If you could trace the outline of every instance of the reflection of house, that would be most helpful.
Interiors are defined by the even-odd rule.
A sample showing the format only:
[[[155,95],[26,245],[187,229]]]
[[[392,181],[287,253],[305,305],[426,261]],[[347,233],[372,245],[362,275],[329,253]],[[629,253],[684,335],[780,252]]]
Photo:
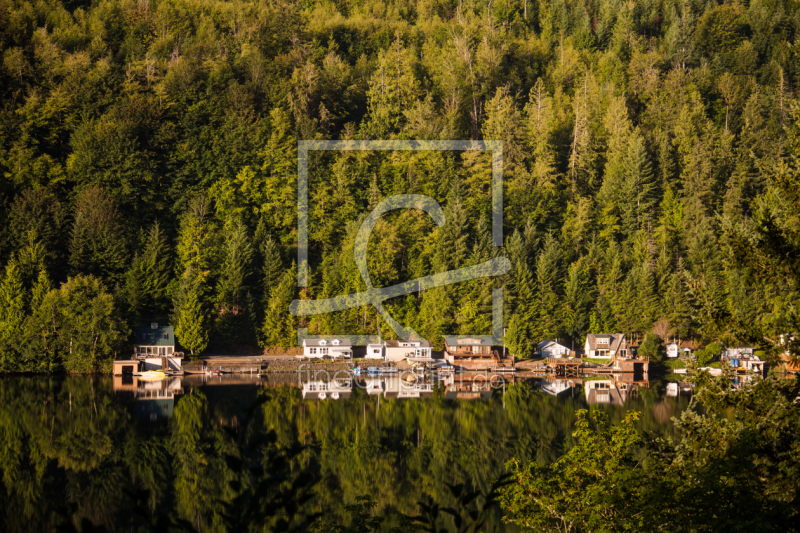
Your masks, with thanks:
[[[555,341],[545,340],[537,344],[537,354],[543,358],[554,357],[552,358],[568,357],[572,355],[571,350]]]
[[[313,339],[307,338],[303,340],[303,356],[310,358],[337,357],[352,358],[352,350],[350,341],[347,339],[341,339],[333,337],[328,338],[315,338]]]
[[[430,359],[431,355],[431,344],[426,340],[388,340],[384,342],[385,359],[388,361],[400,361],[406,359],[407,357],[416,358]]]
[[[614,379],[591,379],[583,383],[587,403],[592,404],[597,404],[624,405],[630,393],[636,390],[637,384],[621,382]]]
[[[135,416],[147,418],[154,421],[160,418],[169,418],[172,414],[176,395],[183,394],[182,381],[179,377],[151,381],[147,380],[142,380],[131,374],[125,373],[121,375],[115,375],[113,379],[113,387],[115,392],[126,392],[133,393],[132,411]]]
[[[384,380],[384,398],[429,398],[433,396],[433,383],[424,381],[421,377],[411,382],[405,379],[411,372],[404,372],[400,374],[388,376]]]
[[[598,358],[607,358],[616,357],[625,358],[629,357],[628,348],[624,334],[588,334],[585,345],[585,357]]]
[[[666,397],[690,396],[692,394],[694,385],[690,383],[681,381],[679,382],[671,382],[667,384],[666,391]]]
[[[492,385],[488,377],[481,374],[474,376],[461,374],[448,376],[444,381],[445,390],[444,395],[444,399],[470,399],[491,398],[493,392]]]
[[[349,379],[335,379],[330,381],[311,381],[303,384],[302,395],[303,399],[317,399],[322,400],[329,399],[334,400],[341,399],[345,399],[349,397],[352,391],[352,381]]]
[[[553,396],[557,396],[562,393],[568,391],[572,389],[572,382],[568,380],[557,380],[559,379],[550,381],[546,380],[541,383],[540,387],[542,391]]]
[[[380,395],[383,391],[383,380],[378,378],[371,378],[365,380],[364,385],[366,391],[368,395]]]
[[[492,345],[492,337],[471,337],[445,336],[445,360],[455,367],[467,370],[476,370],[491,369],[498,366],[513,365],[513,361],[510,358],[506,360],[501,357],[498,349]]]

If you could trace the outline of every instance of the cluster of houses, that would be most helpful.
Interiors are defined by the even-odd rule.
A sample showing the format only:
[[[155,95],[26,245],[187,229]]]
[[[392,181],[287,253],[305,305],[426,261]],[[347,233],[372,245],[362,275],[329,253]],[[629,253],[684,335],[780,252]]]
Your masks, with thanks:
[[[133,370],[131,361],[115,361],[115,374],[132,371],[163,370],[180,371],[183,353],[178,351],[174,330],[171,326],[162,326],[155,323],[148,326],[134,328],[134,361],[138,361]],[[514,366],[514,357],[509,355],[504,346],[494,345],[491,337],[444,336],[444,359],[453,367],[465,370],[477,370],[510,368]],[[366,345],[365,358],[395,362],[406,360],[414,362],[432,362],[432,347],[429,341],[422,339],[412,340],[387,340]],[[587,334],[581,357],[588,358],[614,360],[635,360],[638,342],[631,342],[621,333]],[[353,358],[353,347],[347,337],[322,336],[313,338],[305,338],[302,343],[303,358]],[[755,346],[741,345],[723,349],[720,359],[732,368],[750,372],[764,373],[766,363],[757,355]],[[559,343],[557,339],[538,342],[535,355],[547,359],[576,358],[576,350]],[[668,358],[690,358],[701,346],[693,340],[666,343],[666,354]],[[787,353],[782,355],[785,370],[795,373],[798,369]],[[785,344],[794,336],[781,336],[781,342]]]
[[[409,358],[420,360],[432,360],[431,353],[431,344],[426,340],[387,340],[380,343],[367,344],[365,358],[399,362]],[[307,338],[302,341],[303,357],[308,358],[322,358],[326,357],[337,358],[353,358],[352,342],[346,337],[320,337],[318,338]]]

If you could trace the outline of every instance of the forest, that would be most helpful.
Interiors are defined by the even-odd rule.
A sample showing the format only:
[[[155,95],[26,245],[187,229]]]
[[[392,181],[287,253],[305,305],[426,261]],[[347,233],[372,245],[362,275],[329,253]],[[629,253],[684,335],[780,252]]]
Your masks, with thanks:
[[[154,322],[173,325],[186,353],[249,353],[295,345],[298,327],[315,334],[391,334],[374,308],[361,308],[299,319],[288,312],[295,298],[323,298],[364,289],[353,255],[353,239],[367,212],[391,194],[426,194],[443,206],[447,222],[439,228],[423,213],[411,209],[382,216],[370,239],[367,262],[376,288],[505,256],[512,264],[506,275],[430,289],[386,302],[388,313],[441,347],[443,334],[490,334],[492,288],[503,287],[507,347],[523,358],[545,337],[580,345],[588,332],[624,332],[632,338],[690,339],[724,344],[753,343],[774,356],[780,334],[800,331],[800,159],[800,110],[796,98],[800,75],[800,4],[795,0],[710,1],[694,0],[385,0],[287,1],[149,0],[0,0],[0,371],[89,372],[106,369],[114,355],[129,352],[131,327]],[[309,157],[309,286],[297,289],[297,142],[324,139],[450,139],[503,141],[504,247],[491,243],[491,172],[489,152],[324,152]]]

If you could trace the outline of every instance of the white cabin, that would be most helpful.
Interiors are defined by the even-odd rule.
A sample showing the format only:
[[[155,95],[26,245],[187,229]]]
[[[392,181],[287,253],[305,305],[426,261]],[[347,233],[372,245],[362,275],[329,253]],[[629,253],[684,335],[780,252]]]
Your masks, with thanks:
[[[303,356],[308,358],[337,357],[352,358],[352,348],[349,339],[329,338],[317,338],[311,339],[307,338],[303,340]]]
[[[675,358],[679,357],[680,353],[680,351],[679,347],[677,343],[670,343],[666,345],[666,349],[667,357],[671,358]]]
[[[368,344],[366,349],[365,359],[384,359],[384,348],[382,344]]]
[[[390,340],[383,343],[385,358],[388,361],[401,361],[409,357],[416,358],[431,359],[431,344],[426,340]]]
[[[569,357],[571,354],[571,350],[567,347],[562,345],[555,341],[545,340],[537,344],[537,351],[543,359],[550,357],[554,358]]]

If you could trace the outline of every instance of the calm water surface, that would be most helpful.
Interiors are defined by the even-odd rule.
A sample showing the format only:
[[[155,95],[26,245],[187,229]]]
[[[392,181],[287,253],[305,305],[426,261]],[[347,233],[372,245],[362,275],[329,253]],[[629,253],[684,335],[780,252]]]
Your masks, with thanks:
[[[304,400],[301,388],[249,376],[209,378],[189,376],[150,384],[120,377],[0,377],[0,436],[2,440],[0,468],[5,493],[0,511],[6,532],[76,530],[145,531],[157,520],[184,520],[198,531],[220,531],[225,514],[238,512],[229,504],[270,472],[290,480],[305,476],[312,480],[309,499],[298,515],[318,514],[344,524],[349,519],[342,505],[369,494],[390,525],[397,513],[415,514],[418,501],[428,498],[447,506],[452,503],[446,484],[461,483],[484,490],[505,471],[504,463],[513,457],[550,463],[573,444],[571,432],[577,409],[602,409],[616,422],[630,409],[641,411],[640,428],[665,435],[674,433],[670,419],[687,406],[688,397],[666,397],[666,384],[654,382],[624,385],[612,380],[577,383],[518,382],[492,393],[474,394],[439,385],[430,398],[393,398],[387,393],[369,394],[359,387],[335,400]],[[273,459],[298,444],[306,446],[284,464]],[[497,514],[485,531],[512,531]]]

